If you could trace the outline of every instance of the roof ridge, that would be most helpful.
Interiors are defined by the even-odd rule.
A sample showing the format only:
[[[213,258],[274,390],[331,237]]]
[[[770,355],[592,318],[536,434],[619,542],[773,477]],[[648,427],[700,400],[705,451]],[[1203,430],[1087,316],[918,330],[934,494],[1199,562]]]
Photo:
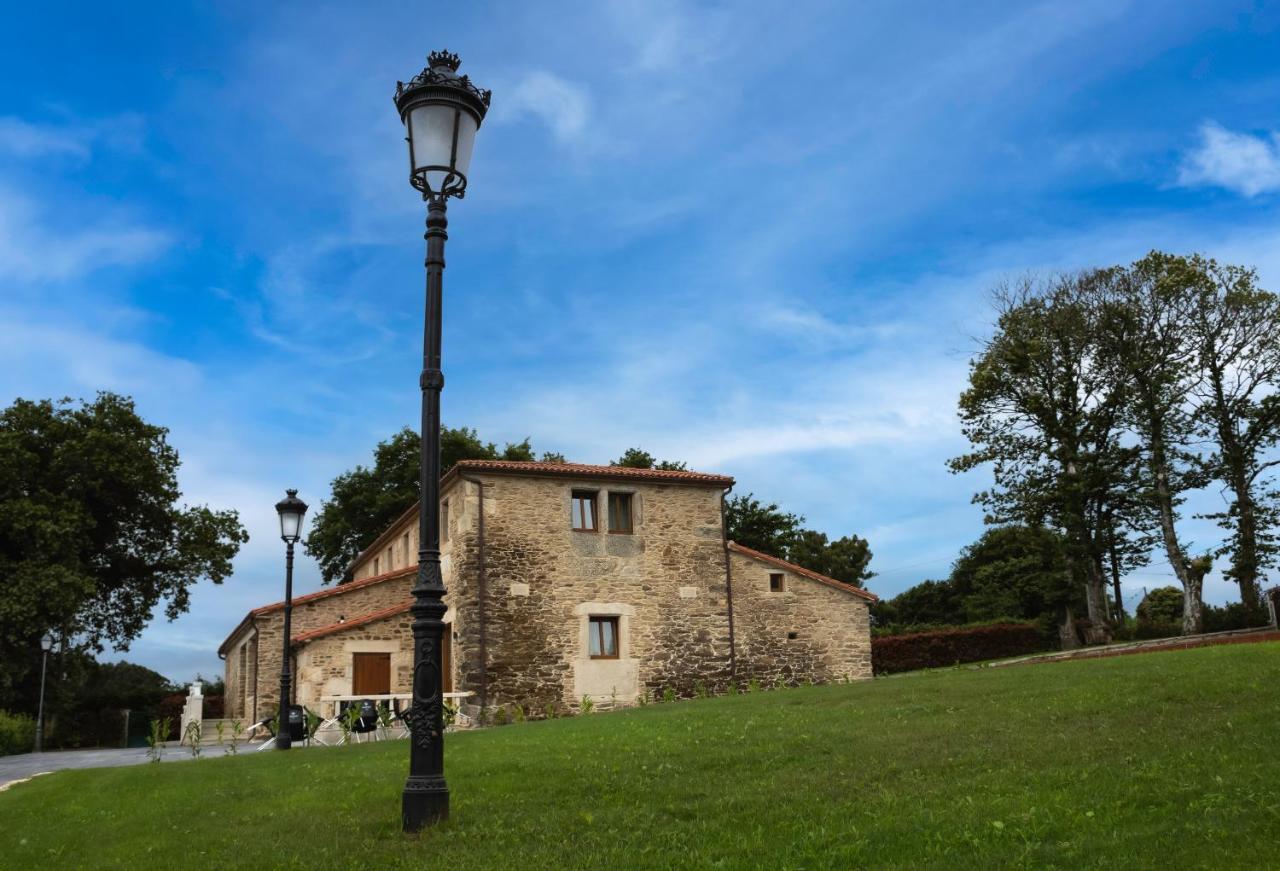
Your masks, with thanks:
[[[839,580],[769,554],[753,549],[730,540],[727,546],[732,550],[779,566],[811,579],[860,596],[870,601],[878,601],[879,597],[865,589]]]

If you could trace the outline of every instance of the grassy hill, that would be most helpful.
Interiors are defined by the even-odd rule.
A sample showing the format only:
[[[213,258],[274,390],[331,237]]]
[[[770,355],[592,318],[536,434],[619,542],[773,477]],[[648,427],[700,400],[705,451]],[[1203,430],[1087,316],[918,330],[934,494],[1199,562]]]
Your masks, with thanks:
[[[0,855],[3,867],[360,867],[505,868],[722,866],[749,867],[1263,867],[1280,863],[1280,644],[1256,644],[996,670],[933,672],[850,686],[815,687],[654,706],[617,713],[517,725],[450,737],[447,760],[454,819],[414,841],[400,835],[398,815],[408,747],[403,742],[58,773],[0,793]]]

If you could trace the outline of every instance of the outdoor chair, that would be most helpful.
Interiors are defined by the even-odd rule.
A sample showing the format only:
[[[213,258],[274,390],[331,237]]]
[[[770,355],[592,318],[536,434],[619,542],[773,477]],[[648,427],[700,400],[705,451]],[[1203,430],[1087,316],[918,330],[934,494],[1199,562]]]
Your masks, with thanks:
[[[355,722],[353,730],[357,735],[357,741],[359,735],[371,733],[376,737],[376,730],[379,724],[378,707],[372,700],[365,699],[357,703],[360,716]]]

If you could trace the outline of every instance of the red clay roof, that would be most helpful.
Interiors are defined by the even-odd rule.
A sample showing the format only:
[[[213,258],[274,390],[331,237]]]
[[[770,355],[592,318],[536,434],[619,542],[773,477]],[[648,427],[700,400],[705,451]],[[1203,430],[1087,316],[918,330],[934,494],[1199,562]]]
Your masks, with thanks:
[[[731,550],[761,561],[772,564],[831,587],[854,594],[872,602],[878,601],[878,596],[866,590],[840,581],[764,553],[746,547],[731,541],[727,544]]]
[[[293,636],[292,643],[296,645],[305,643],[314,639],[408,612],[414,600],[410,599],[396,605],[374,612],[298,634]]]
[[[726,487],[734,484],[734,479],[729,476],[686,470],[665,470],[573,463],[559,463],[489,460],[461,460],[443,477],[447,480],[459,473],[465,471],[564,477],[592,477],[651,481],[656,482],[712,485]]]

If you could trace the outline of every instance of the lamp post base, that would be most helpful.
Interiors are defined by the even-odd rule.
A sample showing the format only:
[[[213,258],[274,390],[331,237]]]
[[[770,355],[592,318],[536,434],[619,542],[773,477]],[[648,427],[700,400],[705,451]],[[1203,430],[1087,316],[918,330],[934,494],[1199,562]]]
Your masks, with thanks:
[[[408,834],[416,834],[426,827],[447,819],[449,814],[449,791],[444,778],[440,776],[411,777],[406,782],[402,802],[403,831]]]

